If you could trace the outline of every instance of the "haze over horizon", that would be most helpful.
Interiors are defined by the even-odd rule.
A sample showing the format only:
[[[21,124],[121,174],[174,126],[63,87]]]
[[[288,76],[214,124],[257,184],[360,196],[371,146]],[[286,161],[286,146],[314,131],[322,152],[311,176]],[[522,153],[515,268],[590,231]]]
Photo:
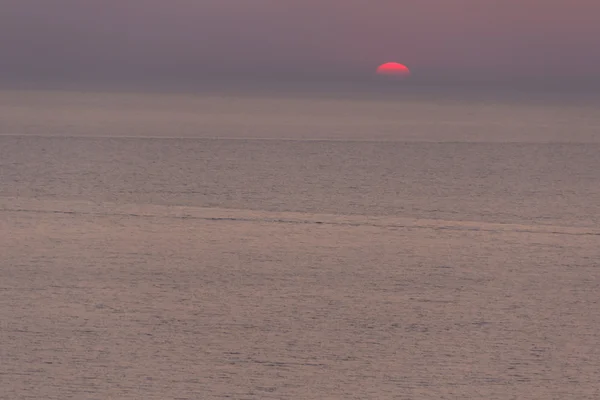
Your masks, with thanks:
[[[34,80],[155,79],[207,80],[223,79],[363,79],[371,77],[377,64],[388,61],[402,62],[410,67],[416,80],[520,80],[587,81],[600,79],[600,52],[596,51],[600,28],[596,18],[600,13],[600,3],[590,0],[580,0],[567,4],[563,1],[509,0],[500,3],[469,0],[378,1],[371,4],[356,0],[306,0],[302,1],[244,0],[175,0],[168,3],[157,0],[92,0],[84,2],[73,0],[4,0],[0,17],[0,81]]]

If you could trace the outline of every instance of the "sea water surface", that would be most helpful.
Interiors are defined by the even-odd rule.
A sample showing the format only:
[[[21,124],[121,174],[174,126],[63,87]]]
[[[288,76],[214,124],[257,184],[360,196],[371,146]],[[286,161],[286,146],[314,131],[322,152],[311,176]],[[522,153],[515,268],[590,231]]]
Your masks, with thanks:
[[[6,398],[69,398],[420,399],[441,398],[532,399],[547,398],[596,399],[600,393],[600,295],[600,102],[589,97],[570,95],[442,91],[395,93],[146,93],[0,90],[0,377]]]

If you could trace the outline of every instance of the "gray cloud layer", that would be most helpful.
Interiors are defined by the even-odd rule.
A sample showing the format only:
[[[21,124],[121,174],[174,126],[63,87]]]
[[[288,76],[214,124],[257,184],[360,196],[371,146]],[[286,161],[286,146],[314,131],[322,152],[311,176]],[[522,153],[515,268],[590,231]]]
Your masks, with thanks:
[[[428,77],[448,76],[452,77],[475,76],[502,78],[519,76],[600,77],[600,51],[597,44],[600,36],[600,2],[593,0],[575,0],[571,2],[551,0],[270,0],[3,0],[0,9],[0,77],[126,76],[131,75],[200,77],[227,76],[323,76],[368,76],[378,63],[391,60],[407,63],[417,75]]]

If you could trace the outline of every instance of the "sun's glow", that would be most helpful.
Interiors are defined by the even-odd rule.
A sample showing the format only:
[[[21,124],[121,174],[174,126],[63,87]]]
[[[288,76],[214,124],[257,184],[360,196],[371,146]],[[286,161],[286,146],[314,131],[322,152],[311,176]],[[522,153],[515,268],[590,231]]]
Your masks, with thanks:
[[[394,62],[389,62],[382,64],[378,67],[376,71],[377,75],[390,77],[401,78],[405,78],[410,77],[411,73],[408,67],[402,64]]]

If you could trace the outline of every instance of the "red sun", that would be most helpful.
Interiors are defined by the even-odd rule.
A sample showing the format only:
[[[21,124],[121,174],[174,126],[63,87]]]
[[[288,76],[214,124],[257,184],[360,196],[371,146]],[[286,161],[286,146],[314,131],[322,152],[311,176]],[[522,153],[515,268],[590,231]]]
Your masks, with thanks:
[[[394,62],[389,62],[382,64],[378,67],[376,71],[377,75],[395,78],[405,78],[409,77],[411,73],[408,67],[402,64]]]

